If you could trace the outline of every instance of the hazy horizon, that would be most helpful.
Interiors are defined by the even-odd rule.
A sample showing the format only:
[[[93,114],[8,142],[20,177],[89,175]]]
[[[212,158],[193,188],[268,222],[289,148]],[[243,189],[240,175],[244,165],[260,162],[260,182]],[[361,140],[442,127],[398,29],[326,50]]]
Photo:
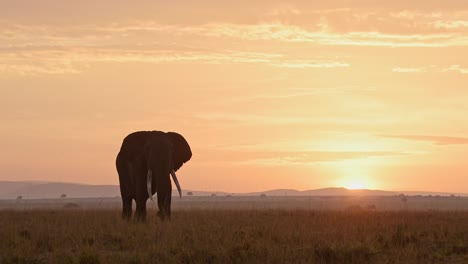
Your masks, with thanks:
[[[468,3],[459,0],[439,1],[353,1],[335,0],[319,3],[308,1],[250,1],[222,2],[211,0],[192,2],[142,0],[137,4],[124,1],[19,1],[0,2],[0,112],[1,126],[0,181],[21,181],[30,180],[118,185],[115,159],[123,139],[129,133],[141,130],[177,131],[186,138],[192,148],[193,158],[177,172],[182,188],[194,190],[222,190],[228,192],[249,192],[282,188],[304,190],[338,187],[386,190],[468,193],[468,120],[468,63],[463,55],[468,53]]]
[[[424,203],[429,206],[435,201],[444,200],[450,201],[454,205],[468,201],[468,193],[444,192],[433,192],[421,190],[380,190],[358,189],[348,189],[344,187],[330,187],[326,188],[302,190],[292,189],[272,189],[268,190],[264,189],[251,192],[229,192],[222,190],[182,189],[182,196],[181,198],[175,186],[172,191],[172,195],[173,199],[181,202],[189,202],[194,200],[190,197],[206,198],[210,201],[218,200],[220,202],[229,202],[223,206],[230,207],[229,200],[236,197],[237,198],[260,199],[259,202],[265,197],[287,198],[300,199],[338,199],[364,198],[384,199],[391,198],[399,202],[404,197],[407,199],[423,199]],[[91,185],[79,183],[49,182],[30,182],[0,181],[0,200],[7,204],[15,201],[26,200],[56,199],[58,201],[65,201],[64,198],[75,199],[93,199],[114,198],[120,208],[121,195],[119,185]],[[439,204],[439,208],[449,209],[454,207],[444,207]],[[423,208],[429,209],[427,206]]]
[[[455,194],[468,194],[468,192],[442,192],[414,189],[416,190],[392,190],[386,189],[352,188],[341,186],[327,186],[324,187],[309,189],[280,188],[268,189],[262,189],[243,192],[232,192],[226,191],[222,189],[216,189],[210,190],[206,189],[190,189],[182,188],[182,192],[185,193],[191,191],[198,191],[206,193],[214,192],[225,193],[229,193],[231,194],[236,193],[240,194],[247,193],[259,193],[272,191],[283,190],[288,190],[302,192],[319,190],[332,189],[345,189],[351,191],[376,191],[389,192],[402,193],[406,192],[411,193],[432,193]],[[23,180],[19,181],[11,180],[5,180],[3,182],[24,183],[53,184],[70,184],[96,186],[119,186],[119,183],[111,184],[93,184],[81,182],[52,181],[36,180]],[[173,195],[178,196],[177,190],[175,186],[173,186]],[[2,180],[0,180],[0,185],[2,182]]]

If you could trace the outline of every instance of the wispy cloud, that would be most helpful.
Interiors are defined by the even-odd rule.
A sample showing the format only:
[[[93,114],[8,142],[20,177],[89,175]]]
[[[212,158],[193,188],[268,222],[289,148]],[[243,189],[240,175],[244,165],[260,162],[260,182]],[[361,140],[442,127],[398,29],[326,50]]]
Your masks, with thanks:
[[[288,4],[283,4],[278,6],[277,6],[266,12],[266,16],[270,16],[277,17],[282,16],[280,17],[286,16],[297,15],[301,14],[301,11],[297,8],[292,5]]]
[[[426,26],[419,29],[413,27],[413,32],[405,32],[389,31],[387,27],[393,27],[396,19],[384,14],[380,14],[380,19],[372,22],[369,17],[378,17],[379,14],[365,15],[358,13],[350,13],[350,19],[355,19],[354,23],[349,24],[348,30],[342,30],[333,18],[324,17],[311,25],[305,25],[274,21],[248,24],[240,24],[224,22],[189,25],[162,24],[155,21],[140,21],[113,23],[98,25],[79,25],[64,27],[48,25],[34,25],[0,24],[0,39],[4,45],[18,45],[26,43],[30,45],[50,45],[54,44],[69,45],[76,45],[80,43],[93,44],[111,44],[132,42],[136,38],[143,40],[166,39],[170,41],[185,39],[190,36],[196,36],[208,38],[226,38],[256,41],[273,41],[307,43],[324,45],[366,46],[405,47],[434,47],[463,46],[468,44],[468,37],[464,31],[447,31],[447,27],[458,28],[466,26],[468,20],[428,21]],[[374,24],[373,29],[360,26]],[[410,17],[410,13],[405,15]]]
[[[460,20],[444,21],[440,21],[440,20],[434,22],[434,26],[437,28],[452,29],[468,28],[468,20]]]
[[[463,67],[459,65],[440,66],[438,65],[429,65],[431,66],[413,67],[396,67],[392,68],[392,72],[401,73],[416,73],[433,72],[437,73],[451,72],[455,72],[461,74],[468,74],[468,68]]]
[[[207,162],[213,162],[214,159],[217,163],[222,162],[234,164],[242,164],[268,166],[297,165],[310,165],[323,162],[337,162],[345,160],[360,159],[372,158],[399,155],[404,155],[404,153],[383,151],[355,152],[347,151],[339,152],[341,151],[321,151],[299,152],[276,152],[244,151],[231,151],[227,152],[218,150],[218,151],[212,153],[209,151],[205,151]]]
[[[468,67],[462,67],[459,65],[452,65],[442,70],[443,72],[447,72],[452,71],[457,72],[461,74],[468,74]]]
[[[223,123],[224,126],[229,124],[238,126],[242,124],[279,124],[283,125],[294,124],[301,124],[310,121],[311,119],[306,117],[298,116],[284,116],[282,117],[278,116],[260,115],[250,114],[222,113],[201,113],[196,115],[196,118],[203,120],[214,121],[217,123]]]
[[[32,65],[25,62],[21,63],[14,64],[3,61],[4,62],[0,62],[0,73],[8,75],[18,75],[27,76],[57,74],[75,74],[80,72],[80,69],[74,65],[63,61],[61,62],[51,62],[39,65]]]
[[[287,69],[346,68],[351,66],[351,62],[343,59],[331,58],[297,57],[295,52],[281,48],[286,43],[308,47],[318,46],[393,47],[468,47],[468,11],[426,11],[381,9],[369,10],[357,8],[316,8],[302,9],[290,4],[274,4],[262,11],[262,21],[234,22],[228,19],[211,20],[195,23],[182,23],[176,24],[158,20],[148,20],[104,21],[89,24],[85,21],[70,24],[38,23],[23,24],[4,20],[0,21],[0,72],[10,74],[32,75],[47,74],[75,73],[83,71],[90,63],[101,62],[186,63],[218,64],[225,63],[253,63]],[[436,70],[433,68],[397,66],[391,70],[400,73],[416,73]],[[458,65],[450,65],[437,70],[441,72],[457,72],[461,74],[468,74],[468,68]],[[343,24],[343,17],[348,18]]]
[[[394,67],[392,70],[392,72],[405,73],[418,73],[425,72],[426,70],[426,68],[424,67],[417,68],[405,67]]]
[[[320,24],[320,28],[316,30],[309,30],[300,26],[277,23],[264,23],[252,25],[224,24],[214,24],[188,29],[186,31],[209,36],[237,38],[248,40],[267,40],[287,42],[311,43],[323,45],[354,46],[372,46],[395,47],[437,47],[460,46],[468,45],[468,37],[464,34],[450,33],[412,34],[398,34],[384,33],[377,31],[365,31],[335,32],[330,29],[328,24]]]
[[[89,48],[75,47],[66,48],[62,47],[54,49],[49,47],[45,49],[38,48],[8,49],[0,49],[0,72],[11,74],[31,75],[46,74],[78,73],[86,69],[90,63],[99,62],[113,62],[118,63],[135,62],[159,64],[164,63],[187,63],[210,64],[259,64],[267,66],[287,68],[323,68],[350,67],[349,63],[330,60],[331,61],[318,61],[313,59],[309,60],[291,60],[281,54],[273,53],[249,52],[243,52],[230,50],[198,51],[158,50],[149,46],[136,49],[131,47],[118,48],[112,47],[93,47]]]
[[[380,136],[388,138],[393,138],[407,140],[420,141],[424,141],[432,143],[438,145],[449,145],[464,144],[468,144],[468,138],[464,137],[439,136],[423,135],[380,135]]]
[[[303,61],[288,61],[290,62],[273,63],[272,65],[277,67],[288,68],[332,68],[349,67],[350,65],[349,63],[336,61],[309,61],[311,62]]]
[[[314,96],[330,94],[349,93],[366,93],[375,92],[376,88],[371,87],[367,88],[344,86],[343,87],[313,88],[292,88],[277,92],[272,92],[250,96],[243,95],[242,98],[238,99],[240,101],[257,101],[260,99],[278,99],[282,100],[287,99],[291,99],[301,97]]]

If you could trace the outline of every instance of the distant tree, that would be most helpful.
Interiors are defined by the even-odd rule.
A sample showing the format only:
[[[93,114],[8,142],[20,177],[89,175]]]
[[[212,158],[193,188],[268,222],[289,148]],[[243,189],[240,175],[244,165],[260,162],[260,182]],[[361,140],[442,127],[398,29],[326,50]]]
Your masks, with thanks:
[[[20,201],[24,198],[21,196],[22,195],[16,197],[17,202],[18,201]]]
[[[231,196],[233,195],[230,194],[226,195],[226,197],[233,197]]]
[[[367,207],[368,210],[373,210],[371,211],[376,210],[376,206],[373,204],[369,204]]]
[[[216,195],[217,194],[213,193],[212,192],[211,197],[215,197]]]
[[[59,197],[64,198],[66,198],[68,196],[64,193]]]
[[[187,192],[187,196],[193,196],[193,192]]]
[[[265,198],[267,195],[264,193],[260,194],[261,199],[262,198]]]

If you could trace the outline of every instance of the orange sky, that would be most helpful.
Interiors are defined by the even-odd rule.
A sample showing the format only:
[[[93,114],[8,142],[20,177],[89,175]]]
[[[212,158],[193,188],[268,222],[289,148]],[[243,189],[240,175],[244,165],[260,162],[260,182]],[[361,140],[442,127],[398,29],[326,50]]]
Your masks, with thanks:
[[[139,130],[176,131],[184,135],[192,147],[193,159],[180,170],[179,178],[184,189],[242,192],[281,188],[310,189],[333,186],[395,190],[412,190],[468,192],[468,4],[465,0],[433,1],[321,1],[221,1],[103,1],[0,1],[0,145],[0,180],[38,180],[108,184],[119,184],[114,162],[122,140],[128,133]]]

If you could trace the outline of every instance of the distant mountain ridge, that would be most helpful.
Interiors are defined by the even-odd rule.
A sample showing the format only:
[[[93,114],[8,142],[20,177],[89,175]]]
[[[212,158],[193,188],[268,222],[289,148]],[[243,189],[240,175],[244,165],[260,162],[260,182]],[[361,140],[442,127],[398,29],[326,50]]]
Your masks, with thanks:
[[[301,191],[292,189],[282,189],[272,190],[261,192],[248,193],[251,195],[259,195],[263,193],[267,195],[278,196],[345,196],[352,195],[375,196],[381,196],[396,195],[400,193],[396,192],[377,190],[370,190],[366,189],[358,190],[352,190],[341,187],[334,187],[330,188],[326,188],[310,190]]]
[[[69,198],[88,198],[111,197],[120,196],[120,189],[118,185],[92,185],[76,183],[51,182],[41,181],[26,181],[22,182],[8,181],[0,181],[0,199],[16,199],[19,195],[26,199],[47,199],[60,198],[63,193]],[[451,195],[464,196],[468,196],[468,194],[458,193],[434,192],[422,192],[406,191],[398,192],[394,191],[372,190],[365,189],[359,190],[352,190],[340,187],[334,188],[326,188],[302,191],[291,189],[281,189],[269,190],[261,192],[237,193],[201,191],[191,190],[183,190],[183,196],[186,196],[189,191],[195,196],[209,196],[213,195],[220,196],[225,196],[229,195],[238,196],[259,196],[263,194],[270,196],[364,196],[390,196],[402,194],[409,195],[420,195],[447,196]],[[173,190],[173,197],[178,195],[176,190]]]
[[[34,182],[24,182],[0,181],[0,199],[16,199],[16,197],[21,196],[25,199],[36,199],[59,198],[63,194],[70,198],[101,197],[111,197],[120,196],[120,191],[119,186],[113,185],[91,185],[75,183],[49,182],[36,181]]]

